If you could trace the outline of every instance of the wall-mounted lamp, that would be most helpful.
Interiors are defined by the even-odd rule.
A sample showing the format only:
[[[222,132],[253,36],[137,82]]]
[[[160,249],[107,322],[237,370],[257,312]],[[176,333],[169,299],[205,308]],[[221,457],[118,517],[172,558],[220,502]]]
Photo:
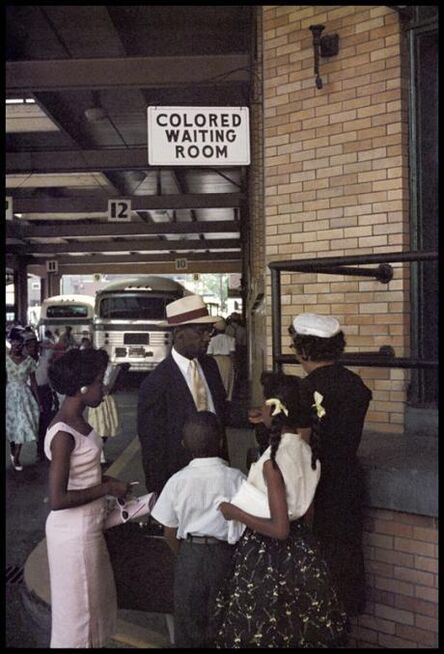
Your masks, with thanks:
[[[313,39],[314,61],[314,70],[316,77],[315,81],[317,89],[322,89],[323,86],[319,71],[319,57],[329,57],[337,55],[339,51],[339,38],[338,34],[327,34],[321,37],[321,34],[325,27],[326,26],[318,24],[319,25],[313,25],[308,28],[312,31]]]

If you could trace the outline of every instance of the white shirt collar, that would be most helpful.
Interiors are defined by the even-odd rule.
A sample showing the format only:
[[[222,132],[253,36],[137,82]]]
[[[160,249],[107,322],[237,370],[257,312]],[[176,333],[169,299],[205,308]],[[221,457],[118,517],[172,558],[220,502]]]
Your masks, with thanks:
[[[198,457],[200,458],[195,458],[191,460],[191,461],[188,465],[191,467],[207,466],[212,465],[222,465],[226,466],[229,464],[223,458],[219,457]]]
[[[172,356],[174,360],[180,369],[183,375],[187,376],[190,363],[190,359],[187,358],[182,355],[173,347],[171,351]]]

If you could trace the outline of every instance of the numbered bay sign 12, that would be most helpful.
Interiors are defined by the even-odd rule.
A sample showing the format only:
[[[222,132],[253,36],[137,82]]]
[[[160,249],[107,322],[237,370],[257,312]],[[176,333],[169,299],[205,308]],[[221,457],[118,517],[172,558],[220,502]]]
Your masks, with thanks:
[[[120,222],[124,221],[129,222],[131,219],[131,200],[125,199],[112,199],[108,201],[108,220],[111,221]]]

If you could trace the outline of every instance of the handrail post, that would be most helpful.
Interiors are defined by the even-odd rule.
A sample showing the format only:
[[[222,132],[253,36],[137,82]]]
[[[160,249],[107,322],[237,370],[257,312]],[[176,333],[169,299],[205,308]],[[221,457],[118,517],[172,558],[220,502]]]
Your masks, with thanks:
[[[282,367],[278,360],[281,350],[281,293],[280,272],[279,270],[271,269],[272,301],[272,309],[271,313],[272,323],[272,346],[273,368],[273,372],[281,372]]]

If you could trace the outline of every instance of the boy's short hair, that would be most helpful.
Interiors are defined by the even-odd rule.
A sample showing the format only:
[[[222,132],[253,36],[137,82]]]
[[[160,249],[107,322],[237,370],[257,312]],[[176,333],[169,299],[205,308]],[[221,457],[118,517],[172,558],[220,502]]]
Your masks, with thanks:
[[[183,439],[185,447],[189,450],[194,458],[214,456],[219,456],[223,431],[222,425],[218,417],[213,413],[209,411],[200,411],[188,419],[185,423],[183,430]]]

